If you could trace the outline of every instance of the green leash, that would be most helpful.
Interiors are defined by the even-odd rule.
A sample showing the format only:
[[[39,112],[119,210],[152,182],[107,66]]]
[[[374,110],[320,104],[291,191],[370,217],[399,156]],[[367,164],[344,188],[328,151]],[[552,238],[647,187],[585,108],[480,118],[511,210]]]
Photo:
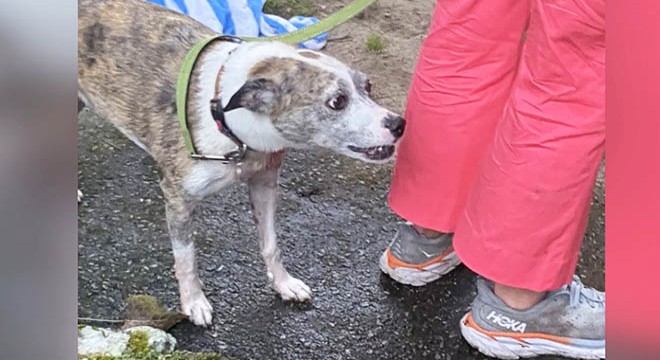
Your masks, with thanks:
[[[199,155],[195,149],[187,122],[187,98],[192,72],[200,53],[212,42],[224,39],[229,41],[238,39],[248,42],[257,42],[276,41],[294,45],[305,41],[327,32],[342,24],[355,16],[377,0],[355,0],[317,23],[289,33],[270,37],[233,37],[218,35],[202,40],[194,45],[189,51],[183,61],[177,81],[176,90],[176,100],[177,114],[185,145],[193,158],[198,159],[219,160],[227,163],[232,162],[240,162],[245,152],[245,146],[231,152],[232,156]]]
[[[331,30],[349,20],[371,5],[376,0],[355,0],[343,8],[325,18],[319,22],[292,32],[272,37],[239,37],[243,40],[248,41],[278,41],[290,44],[296,44],[310,39]]]

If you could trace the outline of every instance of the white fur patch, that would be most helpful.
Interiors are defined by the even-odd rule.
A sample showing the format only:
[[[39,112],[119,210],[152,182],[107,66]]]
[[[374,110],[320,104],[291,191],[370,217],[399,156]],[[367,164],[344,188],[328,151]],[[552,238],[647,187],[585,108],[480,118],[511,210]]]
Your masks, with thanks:
[[[201,124],[202,130],[196,140],[196,144],[200,152],[214,154],[223,154],[232,150],[235,146],[230,139],[218,132],[217,127],[210,113],[208,106],[209,102],[214,96],[216,75],[224,64],[225,68],[221,81],[221,87],[222,107],[226,106],[231,96],[239,90],[247,80],[247,75],[252,65],[266,57],[258,52],[250,52],[248,57],[242,53],[253,44],[246,44],[235,50],[227,61],[229,51],[236,48],[236,44],[228,43],[223,51],[210,54],[206,57],[201,65],[200,93],[197,95],[200,106],[199,113],[202,119]],[[239,108],[224,114],[228,126],[246,145],[258,151],[271,152],[282,150],[290,144],[279,134],[268,117]],[[274,53],[268,53],[270,57]]]
[[[237,180],[236,167],[231,165],[223,164],[219,162],[211,161],[196,162],[191,172],[185,177],[183,185],[188,193],[203,197],[213,194]]]
[[[305,283],[298,279],[290,276],[284,279],[273,283],[273,288],[279,293],[283,300],[288,301],[295,301],[302,302],[310,300],[312,295],[312,291]]]

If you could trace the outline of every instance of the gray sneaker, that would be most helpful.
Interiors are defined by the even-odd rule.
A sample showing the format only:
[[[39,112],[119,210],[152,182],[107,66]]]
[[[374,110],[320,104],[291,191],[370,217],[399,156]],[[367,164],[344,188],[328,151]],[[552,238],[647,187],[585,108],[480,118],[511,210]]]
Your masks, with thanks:
[[[411,224],[400,224],[394,239],[390,245],[381,256],[379,263],[381,270],[398,282],[409,285],[421,286],[436,280],[451,271],[461,263],[453,249],[452,242],[453,234],[443,234],[435,238],[428,238],[418,233]]]
[[[520,311],[510,308],[494,294],[491,283],[480,279],[477,284],[478,294],[472,305],[471,311],[462,318],[460,325],[462,334],[468,343],[484,354],[501,359],[511,359],[526,358],[544,355],[556,355],[573,358],[586,359],[605,359],[605,293],[584,286],[577,276],[572,283],[548,294],[540,303],[525,311]]]

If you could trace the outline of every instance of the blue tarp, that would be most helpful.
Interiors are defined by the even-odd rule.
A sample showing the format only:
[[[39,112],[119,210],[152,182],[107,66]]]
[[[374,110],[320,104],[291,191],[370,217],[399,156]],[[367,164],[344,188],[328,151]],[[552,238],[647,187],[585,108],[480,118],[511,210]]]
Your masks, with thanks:
[[[198,21],[221,34],[239,36],[262,37],[283,34],[308,26],[319,21],[316,17],[295,16],[287,20],[278,16],[263,13],[263,7],[266,0],[145,0],[186,15]],[[326,43],[328,35],[327,33],[299,44],[300,47],[316,50],[322,49]]]

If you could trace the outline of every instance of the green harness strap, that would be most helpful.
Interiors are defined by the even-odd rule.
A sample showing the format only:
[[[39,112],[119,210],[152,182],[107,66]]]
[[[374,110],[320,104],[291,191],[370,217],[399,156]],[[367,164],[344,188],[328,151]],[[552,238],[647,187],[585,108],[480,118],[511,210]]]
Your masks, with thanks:
[[[361,12],[377,0],[355,0],[343,8],[327,17],[319,22],[295,31],[277,36],[267,37],[238,37],[239,39],[249,42],[255,42],[276,41],[294,45],[305,41],[327,32],[347,21]],[[185,145],[191,155],[197,155],[187,123],[187,98],[191,75],[200,53],[211,43],[216,40],[223,38],[223,35],[216,35],[198,42],[190,49],[185,58],[181,67],[178,78],[176,88],[176,100],[177,114]]]
[[[207,46],[215,40],[221,37],[221,35],[217,35],[201,41],[195,44],[187,54],[181,67],[176,86],[176,100],[177,114],[185,145],[191,155],[196,155],[196,150],[194,146],[190,132],[187,125],[187,99],[190,82],[190,78],[198,57],[205,47]]]

